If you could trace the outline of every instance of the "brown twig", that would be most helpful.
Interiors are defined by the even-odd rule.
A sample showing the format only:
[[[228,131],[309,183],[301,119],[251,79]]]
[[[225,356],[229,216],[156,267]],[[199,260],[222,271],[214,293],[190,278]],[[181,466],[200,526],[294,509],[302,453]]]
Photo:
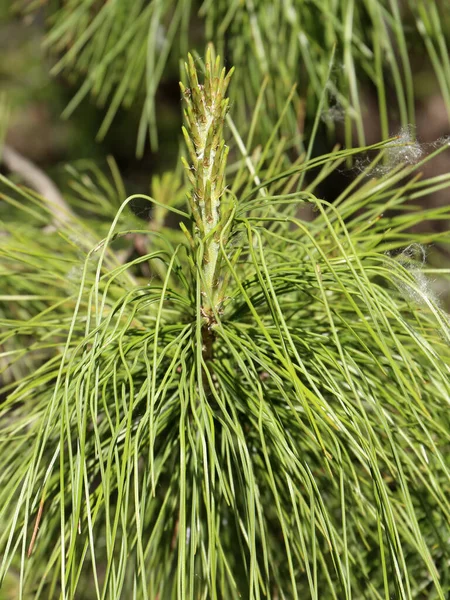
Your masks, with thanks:
[[[40,169],[30,161],[8,145],[6,143],[0,151],[0,160],[9,171],[20,176],[23,181],[42,196],[48,204],[53,215],[53,219],[56,224],[64,223],[69,221],[74,217],[74,213],[64,199],[60,191],[53,181]]]

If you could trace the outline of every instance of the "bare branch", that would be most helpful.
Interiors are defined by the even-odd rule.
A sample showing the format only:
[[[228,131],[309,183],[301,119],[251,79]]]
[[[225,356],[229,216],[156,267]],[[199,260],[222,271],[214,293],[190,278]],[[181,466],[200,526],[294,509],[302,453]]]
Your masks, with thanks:
[[[9,171],[18,175],[47,202],[53,214],[53,220],[57,223],[65,223],[69,221],[74,217],[74,213],[64,199],[60,191],[53,181],[39,168],[8,145],[6,143],[2,148],[0,157],[4,165]]]

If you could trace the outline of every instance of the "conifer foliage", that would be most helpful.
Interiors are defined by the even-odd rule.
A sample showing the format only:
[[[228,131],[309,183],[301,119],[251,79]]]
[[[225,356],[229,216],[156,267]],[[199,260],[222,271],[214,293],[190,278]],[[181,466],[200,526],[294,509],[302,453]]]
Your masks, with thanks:
[[[448,598],[450,591],[449,541],[450,505],[450,330],[448,317],[433,292],[433,281],[447,274],[424,263],[424,243],[450,241],[448,237],[410,233],[416,222],[450,218],[450,207],[406,210],[405,205],[450,184],[450,174],[420,180],[421,166],[449,148],[446,139],[408,161],[397,159],[417,142],[397,136],[369,147],[340,149],[315,157],[310,150],[293,160],[282,131],[291,121],[286,108],[265,144],[254,152],[251,136],[264,110],[262,101],[256,104],[245,143],[234,123],[228,97],[235,80],[209,46],[203,62],[188,54],[181,94],[184,105],[185,184],[174,174],[153,181],[153,196],[138,195],[154,207],[155,221],[137,221],[114,163],[109,176],[93,166],[71,167],[70,216],[54,224],[51,203],[2,177],[2,199],[8,205],[2,244],[2,401],[0,408],[0,578],[17,598],[111,599],[326,599]],[[320,185],[334,170],[360,165],[344,191],[330,203],[320,196]],[[311,206],[315,219],[305,221],[298,209]],[[165,224],[168,214],[178,222],[175,230]]]

